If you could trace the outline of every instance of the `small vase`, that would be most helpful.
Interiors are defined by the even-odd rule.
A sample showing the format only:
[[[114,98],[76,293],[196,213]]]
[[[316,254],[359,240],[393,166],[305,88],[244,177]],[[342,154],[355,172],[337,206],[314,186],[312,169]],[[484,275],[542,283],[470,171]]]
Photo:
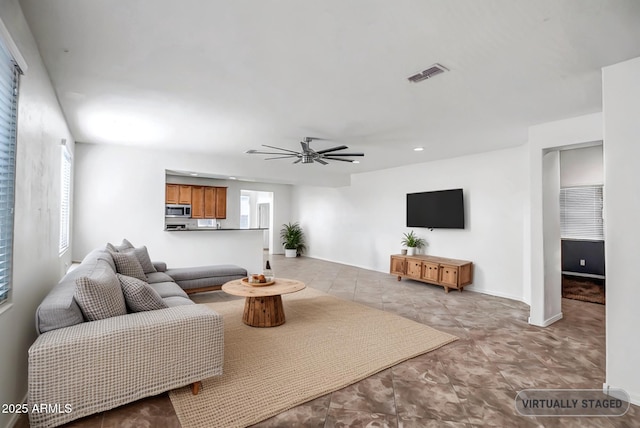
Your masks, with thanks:
[[[407,250],[407,255],[411,256],[415,255],[416,249],[415,247],[408,247]]]

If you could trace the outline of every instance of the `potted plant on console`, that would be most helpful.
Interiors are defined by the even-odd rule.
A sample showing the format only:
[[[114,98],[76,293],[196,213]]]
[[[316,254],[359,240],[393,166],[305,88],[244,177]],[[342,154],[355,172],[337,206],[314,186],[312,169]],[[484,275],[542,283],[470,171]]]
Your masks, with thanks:
[[[407,247],[407,255],[414,255],[417,249],[423,248],[426,244],[425,239],[417,237],[413,231],[408,233],[404,233],[404,237],[401,241],[401,244]]]
[[[297,223],[292,223],[284,224],[280,232],[280,236],[285,249],[285,257],[295,257],[301,255],[306,250],[305,237],[300,225]]]

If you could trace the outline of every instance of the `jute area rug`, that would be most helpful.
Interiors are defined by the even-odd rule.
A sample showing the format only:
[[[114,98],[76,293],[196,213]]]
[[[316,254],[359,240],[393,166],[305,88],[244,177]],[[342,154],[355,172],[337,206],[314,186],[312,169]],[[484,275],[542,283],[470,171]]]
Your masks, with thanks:
[[[347,386],[403,361],[438,348],[458,338],[396,315],[333,297],[319,291],[308,288],[297,293],[283,296],[286,324],[271,328],[255,328],[242,324],[244,299],[206,304],[224,316],[224,375],[204,380],[201,392],[195,397],[189,387],[173,390],[169,395],[183,428],[200,427],[243,427],[254,424],[303,403]]]

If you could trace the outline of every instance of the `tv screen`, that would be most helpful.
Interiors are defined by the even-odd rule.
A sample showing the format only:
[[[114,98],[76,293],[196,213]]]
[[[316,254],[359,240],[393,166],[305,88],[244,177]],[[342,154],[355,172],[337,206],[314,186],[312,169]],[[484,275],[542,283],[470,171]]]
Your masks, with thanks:
[[[441,228],[464,229],[464,214],[463,189],[450,189],[452,190],[433,191],[407,194],[406,214],[407,218],[406,223],[407,227]]]

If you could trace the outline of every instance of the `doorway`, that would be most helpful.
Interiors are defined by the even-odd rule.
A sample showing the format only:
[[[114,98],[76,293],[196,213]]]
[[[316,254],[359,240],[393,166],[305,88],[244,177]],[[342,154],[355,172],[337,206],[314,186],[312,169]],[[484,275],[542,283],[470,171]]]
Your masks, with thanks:
[[[562,297],[566,298],[594,303],[605,304],[605,269],[603,205],[604,193],[603,148],[601,143],[593,146],[567,149],[560,152],[560,203],[562,286]]]
[[[263,250],[268,253],[272,252],[273,244],[273,192],[268,192],[242,189],[240,193],[241,205],[240,216],[240,228],[263,229]]]

